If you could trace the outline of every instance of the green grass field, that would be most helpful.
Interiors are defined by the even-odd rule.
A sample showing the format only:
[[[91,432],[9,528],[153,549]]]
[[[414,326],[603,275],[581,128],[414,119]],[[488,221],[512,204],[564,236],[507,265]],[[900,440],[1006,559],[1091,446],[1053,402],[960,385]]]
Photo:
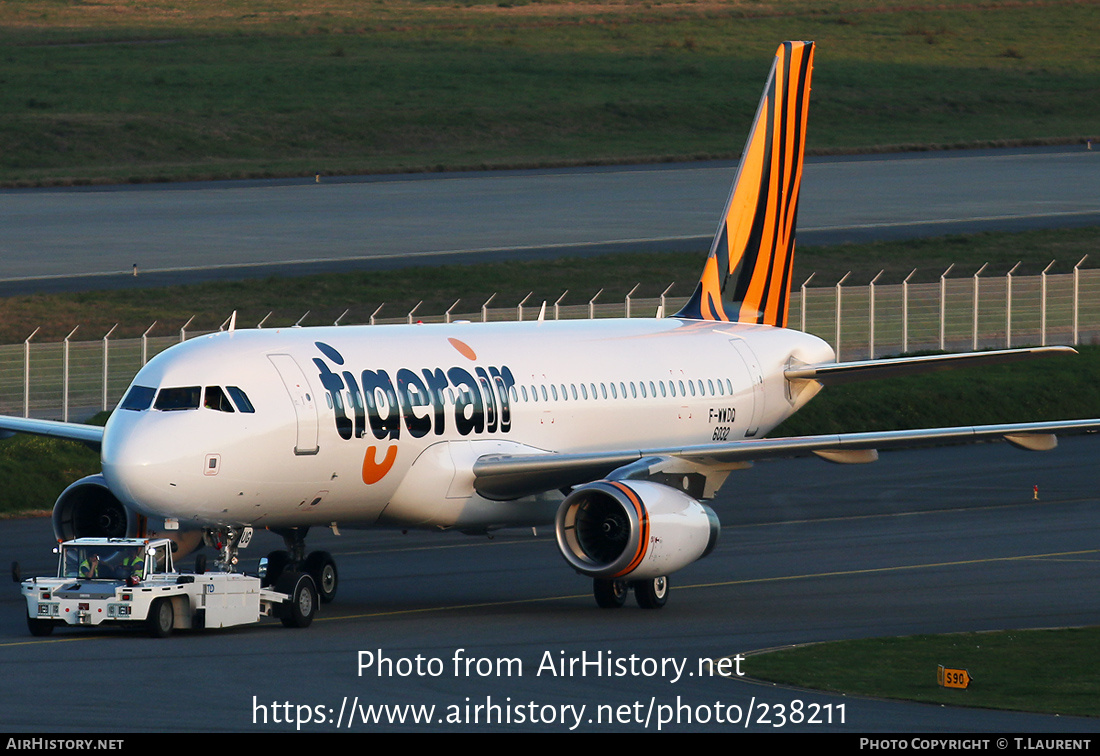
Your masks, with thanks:
[[[1100,58],[1092,54],[1100,13],[1097,2],[946,2],[927,7],[865,0],[686,2],[435,2],[431,0],[265,0],[169,0],[122,5],[104,0],[14,0],[0,6],[0,181],[8,185],[134,181],[631,161],[735,155],[739,151],[777,43],[788,38],[818,41],[808,147],[814,151],[1084,140],[1100,121]]]
[[[1100,716],[1100,659],[1094,651],[1100,638],[1100,627],[1050,630],[1025,630],[876,639],[816,644],[747,657],[741,669],[749,676],[795,686],[866,696],[904,699],[943,705],[1004,709],[1090,717]],[[941,687],[937,684],[937,666],[968,670],[973,681],[966,690]]]
[[[309,310],[305,325],[330,324],[348,308],[343,324],[365,323],[380,304],[386,304],[379,316],[402,317],[423,299],[418,315],[440,315],[460,299],[456,312],[479,312],[482,303],[496,292],[493,307],[512,308],[529,293],[532,318],[543,300],[551,305],[568,289],[565,305],[585,304],[602,288],[601,302],[620,301],[640,282],[635,298],[656,298],[672,282],[671,296],[688,297],[698,280],[706,254],[705,245],[697,251],[682,253],[646,253],[528,262],[514,261],[473,265],[437,265],[387,271],[353,272],[296,278],[280,277],[159,288],[8,297],[0,300],[0,344],[19,344],[38,327],[35,343],[58,341],[80,324],[75,340],[99,338],[118,322],[113,338],[139,337],[155,320],[154,337],[173,334],[194,315],[191,331],[215,329],[237,309],[240,323],[252,327],[272,311],[268,326],[293,324]],[[814,286],[830,287],[847,271],[853,271],[848,284],[862,287],[883,268],[882,284],[898,284],[915,265],[920,268],[913,282],[934,281],[952,261],[957,267],[953,277],[965,279],[984,263],[990,262],[985,278],[1001,277],[1018,261],[1024,261],[1016,274],[1036,276],[1053,258],[1059,261],[1051,273],[1067,273],[1083,255],[1093,253],[1100,245],[1100,227],[1017,233],[987,233],[902,241],[799,248],[795,258],[795,286],[815,270]]]

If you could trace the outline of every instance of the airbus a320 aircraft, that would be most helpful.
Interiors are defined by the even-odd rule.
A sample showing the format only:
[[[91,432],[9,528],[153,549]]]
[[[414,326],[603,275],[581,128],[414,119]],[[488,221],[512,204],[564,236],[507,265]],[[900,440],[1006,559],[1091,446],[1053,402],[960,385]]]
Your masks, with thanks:
[[[669,575],[709,553],[719,536],[718,518],[702,501],[712,497],[729,473],[762,458],[813,453],[835,462],[872,462],[879,448],[1002,437],[1033,450],[1053,447],[1056,433],[1096,430],[1098,420],[769,439],[763,437],[828,384],[967,364],[1001,362],[1058,350],[1024,350],[841,363],[823,340],[785,327],[813,57],[812,42],[786,42],[779,48],[704,270],[690,302],[672,318],[240,330],[233,328],[173,346],[143,367],[105,428],[18,418],[0,418],[0,429],[75,439],[101,447],[103,473],[76,481],[57,500],[52,520],[57,537],[172,534],[185,552],[201,539],[219,550],[219,567],[232,570],[248,528],[266,527],[284,537],[287,549],[269,555],[268,581],[289,570],[311,574],[324,601],[337,593],[337,566],[327,552],[306,553],[305,536],[311,526],[429,528],[481,533],[504,527],[555,524],[558,546],[570,567],[592,578],[599,606],[620,607],[631,589],[641,607],[658,608],[668,599]]]

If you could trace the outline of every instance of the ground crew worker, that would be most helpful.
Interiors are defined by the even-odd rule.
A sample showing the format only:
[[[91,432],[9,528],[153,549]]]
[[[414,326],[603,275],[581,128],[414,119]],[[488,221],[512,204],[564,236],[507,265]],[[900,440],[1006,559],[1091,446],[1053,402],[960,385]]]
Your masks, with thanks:
[[[142,577],[144,568],[144,555],[139,548],[124,557],[122,561],[122,573],[125,578],[130,578],[134,581],[140,581]]]
[[[100,561],[98,553],[92,553],[90,556],[86,554],[84,559],[80,563],[78,570],[78,576],[87,579],[93,579],[98,577],[98,572]]]

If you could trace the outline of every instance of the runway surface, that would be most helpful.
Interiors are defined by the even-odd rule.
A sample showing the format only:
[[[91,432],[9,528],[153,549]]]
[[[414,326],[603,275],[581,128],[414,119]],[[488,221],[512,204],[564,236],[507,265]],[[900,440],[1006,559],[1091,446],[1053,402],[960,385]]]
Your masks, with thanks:
[[[435,262],[598,254],[621,251],[707,249],[735,173],[731,163],[688,164],[402,176],[233,182],[60,190],[0,190],[0,295],[25,291],[154,285],[222,278],[430,264]],[[812,159],[807,161],[797,226],[801,245],[990,230],[1100,224],[1100,151],[1063,147]]]
[[[289,630],[274,622],[240,629],[179,634],[162,641],[123,631],[59,630],[46,640],[29,637],[15,585],[0,598],[0,668],[10,682],[0,693],[0,731],[67,732],[297,730],[307,731],[563,731],[658,730],[678,731],[927,732],[931,733],[1097,731],[1097,720],[897,703],[782,689],[745,680],[698,676],[699,661],[789,644],[845,638],[1100,624],[1100,535],[1095,438],[1065,439],[1054,453],[1028,453],[998,444],[883,454],[874,466],[835,466],[813,459],[766,463],[732,475],[715,507],[725,526],[716,553],[675,575],[670,603],[660,611],[596,609],[588,581],[568,571],[548,530],[504,532],[492,540],[450,534],[314,532],[309,547],[332,550],[341,571],[340,597],[307,630]],[[48,520],[3,522],[0,533],[4,557],[21,560],[28,573],[52,571]],[[626,675],[551,673],[541,664],[579,658],[584,652],[636,664]],[[375,706],[434,705],[429,724],[362,723]],[[249,549],[248,564],[279,543],[267,533]],[[359,675],[363,651],[392,664],[381,677],[374,664]],[[647,659],[687,665],[677,681],[671,668],[650,674]],[[816,723],[783,721],[793,707],[818,713]],[[454,674],[455,655],[474,660],[469,673]]]

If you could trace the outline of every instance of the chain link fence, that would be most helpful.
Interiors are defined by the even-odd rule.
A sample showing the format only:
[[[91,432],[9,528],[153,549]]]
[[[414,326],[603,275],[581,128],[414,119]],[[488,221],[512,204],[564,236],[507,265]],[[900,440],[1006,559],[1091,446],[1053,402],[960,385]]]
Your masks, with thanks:
[[[811,287],[806,284],[792,292],[788,326],[815,334],[833,345],[839,360],[871,359],[920,350],[958,351],[1032,345],[1097,343],[1100,338],[1100,270],[1075,270],[1071,274],[954,278],[944,275],[938,283],[848,285],[847,276],[834,286]],[[202,335],[203,331],[186,331],[186,323],[175,336],[112,339],[109,335],[94,341],[35,342],[32,337],[22,344],[0,346],[0,413],[76,421],[117,404],[137,371],[153,356],[186,338]],[[445,313],[419,313],[419,304],[403,316],[381,317],[382,306],[369,318],[369,325],[418,322],[433,323],[463,321],[486,322],[545,319],[644,317],[676,313],[688,298],[666,296],[671,287],[661,297],[608,300],[601,290],[585,304],[563,304],[565,293],[554,303],[529,304],[528,299],[506,307],[493,296],[476,311],[454,312],[459,302]]]

